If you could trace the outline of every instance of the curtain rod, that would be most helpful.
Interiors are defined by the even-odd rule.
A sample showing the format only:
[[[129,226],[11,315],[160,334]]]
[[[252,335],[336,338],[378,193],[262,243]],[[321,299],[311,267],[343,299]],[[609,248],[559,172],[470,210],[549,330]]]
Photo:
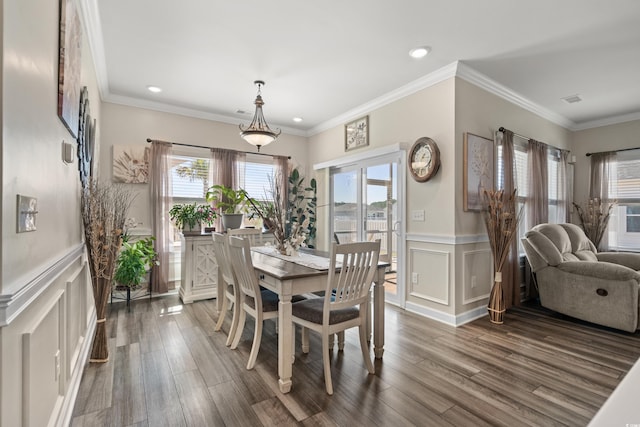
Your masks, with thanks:
[[[197,148],[210,149],[216,147],[210,147],[192,144],[181,143],[159,140],[154,140],[148,137],[146,140],[147,143],[158,142],[168,143],[169,144],[190,147]],[[248,154],[259,155],[264,156],[275,157],[279,157],[281,156],[257,152],[251,152],[235,150],[227,150],[229,151],[233,151]],[[291,156],[287,156],[287,159],[291,159]]]
[[[563,149],[553,146],[541,141],[537,141],[552,149],[557,150],[561,152],[570,152],[570,150],[567,150]],[[513,133],[513,135],[526,140],[531,140],[531,138],[515,133]],[[503,127],[499,127],[498,131],[504,133],[505,129],[506,131],[507,129]]]
[[[528,140],[532,138],[530,138],[516,133],[513,133],[514,135],[520,138]],[[503,127],[499,127],[498,131],[504,133],[505,129],[506,131],[507,129]]]
[[[587,158],[593,154],[596,154],[608,152],[616,152],[614,153],[621,152],[635,150],[636,150],[640,149],[640,147],[635,147],[637,148],[630,148],[615,150],[610,151],[606,151],[590,153],[586,153]]]

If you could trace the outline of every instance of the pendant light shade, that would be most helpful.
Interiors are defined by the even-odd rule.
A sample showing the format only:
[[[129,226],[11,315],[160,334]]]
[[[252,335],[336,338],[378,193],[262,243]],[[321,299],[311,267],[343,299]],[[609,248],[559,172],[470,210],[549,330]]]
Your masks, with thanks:
[[[265,84],[264,81],[256,80],[254,83],[258,88],[257,96],[254,103],[256,107],[254,116],[252,121],[248,127],[239,126],[240,130],[240,134],[243,139],[252,145],[256,146],[259,152],[260,147],[267,145],[275,140],[282,133],[278,128],[277,132],[270,129],[263,115],[262,108],[264,104],[261,95],[261,87]]]

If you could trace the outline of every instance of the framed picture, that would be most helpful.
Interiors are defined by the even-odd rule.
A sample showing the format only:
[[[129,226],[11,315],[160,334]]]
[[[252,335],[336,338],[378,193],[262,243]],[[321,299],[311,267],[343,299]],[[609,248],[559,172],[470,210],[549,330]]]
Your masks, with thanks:
[[[141,146],[133,146],[113,145],[113,182],[134,184],[143,183],[149,183],[149,178],[150,152],[149,147]]]
[[[364,147],[369,145],[369,135],[368,116],[366,116],[345,124],[345,151],[349,151],[356,148]]]
[[[80,84],[81,60],[82,29],[78,13],[73,0],[60,0],[59,49],[58,92],[58,115],[74,138],[78,137],[80,103],[81,82]]]
[[[482,191],[485,189],[489,190],[494,188],[494,169],[495,159],[494,144],[493,140],[469,133],[465,133],[463,155],[464,162],[463,173],[463,205],[464,211],[482,211]]]

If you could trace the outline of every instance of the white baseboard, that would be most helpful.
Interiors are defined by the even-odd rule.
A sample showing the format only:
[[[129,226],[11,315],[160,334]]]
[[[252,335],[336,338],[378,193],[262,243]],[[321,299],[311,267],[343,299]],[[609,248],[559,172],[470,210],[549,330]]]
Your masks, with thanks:
[[[487,315],[487,308],[484,306],[478,307],[464,313],[456,315],[453,315],[436,310],[431,309],[427,307],[413,303],[407,301],[405,308],[406,310],[440,322],[452,326],[457,327]]]

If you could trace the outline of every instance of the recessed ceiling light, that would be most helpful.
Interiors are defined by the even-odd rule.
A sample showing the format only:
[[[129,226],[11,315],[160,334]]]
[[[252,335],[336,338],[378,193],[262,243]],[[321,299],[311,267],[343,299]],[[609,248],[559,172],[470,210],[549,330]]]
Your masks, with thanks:
[[[409,55],[413,58],[417,59],[425,57],[426,55],[430,53],[431,49],[430,47],[426,46],[420,46],[422,47],[417,47],[409,51]]]
[[[300,117],[295,117],[294,116],[293,121],[298,123],[303,121],[304,120]]]
[[[162,88],[155,86],[147,86],[147,89],[151,92],[155,93],[159,93],[162,92]]]

